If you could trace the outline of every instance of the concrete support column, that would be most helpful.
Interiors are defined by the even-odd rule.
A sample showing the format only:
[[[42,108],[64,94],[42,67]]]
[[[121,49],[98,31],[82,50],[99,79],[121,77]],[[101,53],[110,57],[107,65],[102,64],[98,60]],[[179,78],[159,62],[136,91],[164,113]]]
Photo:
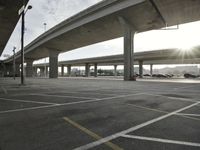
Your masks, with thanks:
[[[1,62],[0,60],[0,77],[4,77],[5,71],[5,65],[2,60]]]
[[[49,75],[48,66],[46,66],[46,77],[50,76]]]
[[[88,77],[89,77],[90,73],[90,65],[87,63],[86,62],[85,69],[85,76]]]
[[[98,76],[97,63],[95,63],[94,66],[94,77],[97,77]]]
[[[40,76],[44,77],[45,75],[45,67],[40,67]]]
[[[69,78],[71,75],[71,65],[68,65],[67,67],[67,71]]]
[[[114,65],[114,76],[117,76],[117,65]]]
[[[153,73],[153,64],[150,64],[150,74],[152,77]]]
[[[18,78],[20,75],[20,64],[17,64],[16,62],[15,67],[15,73]]]
[[[25,59],[26,63],[26,77],[33,77],[33,61],[35,60],[31,59]]]
[[[13,65],[11,64],[6,64],[6,75],[9,76],[13,76],[13,72],[14,74],[13,69]]]
[[[7,76],[11,76],[9,77],[13,76],[13,65],[8,63],[9,64],[5,64],[4,67],[4,75]]]
[[[124,18],[120,17],[119,16],[119,20],[123,28],[124,36],[124,80],[126,81],[130,80],[134,80],[134,61],[133,57],[134,51],[133,53],[134,49],[134,35],[136,31],[134,29],[132,25],[127,22]]]
[[[63,78],[64,74],[64,65],[61,65],[61,75]]]
[[[59,52],[60,51],[56,50],[49,49],[49,78],[58,78],[58,58]]]
[[[33,67],[33,76],[36,77],[37,75],[37,67]]]
[[[139,62],[139,77],[142,78],[143,78],[143,61],[141,59]]]

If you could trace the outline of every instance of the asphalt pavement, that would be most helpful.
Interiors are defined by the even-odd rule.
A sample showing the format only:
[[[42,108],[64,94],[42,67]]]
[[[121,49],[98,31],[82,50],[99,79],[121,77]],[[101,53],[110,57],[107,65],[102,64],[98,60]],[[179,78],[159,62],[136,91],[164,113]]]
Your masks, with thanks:
[[[167,80],[151,79],[141,79],[137,81],[122,81],[121,79],[93,78],[61,78],[57,79],[37,78],[27,78],[24,86],[20,84],[20,77],[15,80],[11,78],[0,78],[0,150],[7,150],[81,150],[89,149],[94,150],[174,150],[200,150],[200,86],[199,81],[180,79]]]

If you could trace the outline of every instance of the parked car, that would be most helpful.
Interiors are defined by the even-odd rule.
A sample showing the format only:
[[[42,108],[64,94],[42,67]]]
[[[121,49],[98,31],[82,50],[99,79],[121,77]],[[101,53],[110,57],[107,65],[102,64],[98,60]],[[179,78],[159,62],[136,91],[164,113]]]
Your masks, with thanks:
[[[171,74],[166,74],[165,75],[167,78],[171,78],[175,75]]]
[[[192,74],[186,73],[184,75],[185,78],[197,78],[198,76]]]
[[[162,74],[153,74],[152,77],[163,78],[167,78],[167,76]]]
[[[151,75],[147,74],[142,75],[148,77]]]

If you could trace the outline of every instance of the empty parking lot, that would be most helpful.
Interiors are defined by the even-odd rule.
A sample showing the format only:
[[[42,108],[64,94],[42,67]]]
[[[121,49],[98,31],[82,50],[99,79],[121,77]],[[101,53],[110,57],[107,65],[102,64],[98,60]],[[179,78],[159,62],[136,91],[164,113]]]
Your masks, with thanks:
[[[80,150],[84,149],[105,150],[110,149],[123,150],[145,150],[149,149],[168,150],[195,150],[200,149],[200,98],[200,84],[194,82],[189,80],[184,80],[184,82],[158,82],[154,81],[148,82],[144,80],[135,82],[127,82],[119,80],[97,79],[86,80],[81,78],[77,79],[72,78],[50,79],[26,79],[26,86],[19,85],[19,79],[15,80],[8,78],[0,78],[0,146],[2,150],[17,150],[21,149],[36,150],[69,150],[73,149]]]

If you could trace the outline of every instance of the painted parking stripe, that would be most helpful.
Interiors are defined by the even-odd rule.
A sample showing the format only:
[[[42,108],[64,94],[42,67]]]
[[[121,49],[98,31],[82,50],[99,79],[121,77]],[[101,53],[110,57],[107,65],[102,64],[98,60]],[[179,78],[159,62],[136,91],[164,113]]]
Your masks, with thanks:
[[[8,93],[6,89],[6,87],[5,89],[2,85],[1,88],[5,95],[6,94]]]
[[[159,121],[167,118],[171,116],[175,115],[175,114],[190,108],[195,106],[199,104],[200,102],[195,102],[197,103],[194,103],[190,105],[177,110],[172,112],[159,117],[153,119],[143,123],[130,128],[114,134],[101,139],[94,142],[89,143],[87,144],[74,149],[75,150],[86,150],[97,146],[109,141],[117,138],[123,135],[125,135],[129,133],[137,130],[147,126],[151,124],[155,123]]]
[[[19,112],[29,110],[35,110],[44,108],[48,108],[57,106],[60,104],[54,104],[56,105],[51,105],[41,106],[35,107],[23,108],[10,110],[0,111],[0,114],[5,114],[15,112]]]
[[[23,100],[15,99],[2,98],[1,96],[0,100],[7,101],[13,101],[17,102],[30,103],[43,104],[49,104],[47,105],[51,104],[49,105],[56,104],[58,103],[43,102],[39,101]]]
[[[65,94],[66,93],[73,94],[77,94],[90,95],[101,95],[105,96],[103,95],[108,96],[114,96],[117,94],[104,93],[100,93],[93,91],[84,91],[86,92],[82,91],[78,91],[76,92],[72,91],[68,92],[69,91],[65,92],[67,91],[60,91],[61,93],[59,94]],[[47,94],[49,93],[44,93]]]
[[[42,94],[29,94],[32,95],[44,96],[49,97],[61,97],[66,98],[64,97],[69,98],[83,99],[96,99],[94,98],[88,97],[84,97],[70,96],[60,95],[56,95]]]
[[[67,117],[63,117],[64,120],[80,130],[92,137],[97,140],[101,139],[103,137],[101,137],[95,133],[90,130],[88,130],[88,129],[73,121]],[[120,146],[114,144],[110,142],[106,142],[105,145],[106,145],[114,150],[123,150],[123,149],[119,147]]]
[[[194,114],[182,113],[178,113],[177,115],[192,116],[195,117],[200,117],[200,114]]]
[[[194,102],[199,102],[199,101],[191,99],[185,98],[181,98],[177,97],[167,96],[157,94],[143,93],[146,95],[154,96],[165,97],[171,99],[183,101]]]
[[[158,109],[154,109],[146,107],[133,104],[127,104],[127,105],[139,108],[147,110],[152,111],[163,113],[166,113],[164,114],[169,113],[171,112],[163,111]]]
[[[135,93],[137,94],[122,95],[120,96],[110,97],[98,99],[88,100],[73,102],[63,103],[59,104],[55,104],[46,106],[33,107],[29,108],[31,107],[27,108],[17,109],[12,110],[0,111],[0,114],[10,113],[14,112],[18,112],[32,110],[47,108],[54,107],[64,106],[71,105],[79,104],[88,103],[103,101],[110,100],[118,98],[121,98],[131,96],[143,94],[144,93]]]
[[[200,147],[200,143],[187,142],[183,141],[172,140],[166,139],[157,138],[149,137],[140,136],[130,135],[123,135],[120,137],[135,139],[149,141],[159,142],[163,143],[174,144],[183,145],[196,147]]]
[[[188,89],[196,87],[198,88],[200,86],[185,86],[187,87],[183,86],[181,87],[177,87],[173,89],[176,90],[183,89],[187,89],[190,88]]]
[[[163,111],[158,109],[154,109],[146,107],[133,104],[127,104],[127,105],[139,108],[147,110],[156,112],[165,113],[166,114],[171,112]],[[184,115],[184,113],[177,113],[174,115],[178,115],[177,116],[189,119],[200,121],[200,119],[198,118],[192,117],[188,115],[195,115],[193,116],[197,115],[198,116],[199,115],[200,116],[199,114],[190,114],[186,115],[188,114]]]

